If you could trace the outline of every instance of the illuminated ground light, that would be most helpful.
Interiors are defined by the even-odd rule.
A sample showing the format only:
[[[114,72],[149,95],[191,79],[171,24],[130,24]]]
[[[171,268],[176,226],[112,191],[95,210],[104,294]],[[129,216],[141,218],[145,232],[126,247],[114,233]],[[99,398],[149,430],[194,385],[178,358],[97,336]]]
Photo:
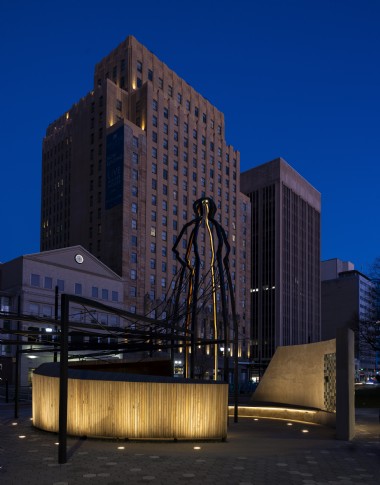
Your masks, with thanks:
[[[124,446],[120,446],[116,448],[119,450],[123,450],[126,448]]]
[[[26,438],[26,436],[24,435],[20,435],[19,438],[22,439]]]
[[[202,448],[199,446],[194,446],[193,450],[194,449],[195,450],[199,450]]]
[[[288,426],[292,426],[293,424],[288,422],[287,425]]]
[[[302,433],[308,433],[309,431],[310,430],[304,429],[302,429]]]
[[[56,442],[53,444],[58,445],[59,445],[59,442]]]
[[[259,419],[258,418],[254,418],[254,421],[258,421]]]
[[[12,425],[15,426],[19,424],[17,422],[13,422]]]

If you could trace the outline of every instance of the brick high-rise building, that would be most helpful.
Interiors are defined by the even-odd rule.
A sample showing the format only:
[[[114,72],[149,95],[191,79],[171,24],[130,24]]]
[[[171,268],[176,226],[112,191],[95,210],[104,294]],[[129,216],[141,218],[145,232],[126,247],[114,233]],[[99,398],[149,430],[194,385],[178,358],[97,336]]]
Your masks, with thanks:
[[[282,159],[278,158],[241,174],[241,190],[250,197],[251,205],[251,283],[252,357],[263,369],[268,364],[277,346],[301,344],[320,341],[320,193]]]
[[[240,154],[225,142],[224,115],[133,37],[129,37],[95,66],[94,89],[48,127],[43,143],[41,251],[80,244],[124,278],[125,286],[124,297],[128,310],[145,313],[164,297],[179,266],[172,254],[173,242],[185,223],[193,218],[193,202],[203,196],[213,197],[218,209],[216,216],[228,234],[232,249],[230,263],[240,322],[240,354],[247,355],[249,334],[249,278],[245,275],[249,266],[250,208],[249,199],[239,191]],[[209,267],[210,253],[204,228],[200,235],[200,254],[205,268]]]

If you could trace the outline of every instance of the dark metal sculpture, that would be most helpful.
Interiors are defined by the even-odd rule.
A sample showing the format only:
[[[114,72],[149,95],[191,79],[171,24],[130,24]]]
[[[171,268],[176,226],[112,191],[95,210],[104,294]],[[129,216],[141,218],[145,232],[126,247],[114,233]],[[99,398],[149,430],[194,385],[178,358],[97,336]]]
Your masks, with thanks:
[[[215,217],[217,209],[214,201],[208,197],[204,197],[194,202],[193,207],[196,218],[184,225],[173,247],[176,258],[181,265],[180,273],[175,292],[174,316],[180,304],[180,295],[184,287],[184,281],[187,281],[185,335],[191,335],[190,353],[187,345],[185,349],[185,377],[194,378],[195,357],[197,340],[200,288],[200,282],[204,288],[210,288],[214,342],[214,379],[217,380],[218,370],[218,354],[217,350],[218,332],[217,319],[218,311],[217,300],[221,301],[221,313],[223,322],[224,350],[224,380],[228,382],[229,317],[228,306],[228,296],[231,304],[231,310],[234,326],[235,336],[237,337],[235,302],[229,266],[230,247],[226,233]],[[201,276],[201,259],[199,253],[198,235],[201,226],[203,226],[208,236],[211,252],[210,268],[204,268]],[[185,249],[184,258],[180,255],[178,247],[186,231],[192,227]],[[206,299],[202,294],[202,303],[204,306]],[[237,353],[237,348],[234,348],[234,354]]]

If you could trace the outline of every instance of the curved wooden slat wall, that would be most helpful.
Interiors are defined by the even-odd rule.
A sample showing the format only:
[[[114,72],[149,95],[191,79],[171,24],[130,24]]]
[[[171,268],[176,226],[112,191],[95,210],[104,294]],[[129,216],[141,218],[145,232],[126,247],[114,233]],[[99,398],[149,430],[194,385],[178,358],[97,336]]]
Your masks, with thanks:
[[[225,439],[227,434],[228,396],[228,384],[166,383],[68,379],[68,433],[72,435],[95,437],[106,437],[136,439]],[[34,373],[33,380],[33,425],[47,431],[58,432],[59,386],[59,378]]]

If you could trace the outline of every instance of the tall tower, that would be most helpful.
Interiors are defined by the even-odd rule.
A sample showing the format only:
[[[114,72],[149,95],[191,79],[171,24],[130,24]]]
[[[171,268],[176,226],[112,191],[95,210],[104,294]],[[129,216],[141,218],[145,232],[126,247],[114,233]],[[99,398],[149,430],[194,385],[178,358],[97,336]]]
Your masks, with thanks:
[[[95,66],[94,89],[48,127],[43,144],[41,250],[81,244],[122,277],[125,283],[124,299],[128,310],[143,313],[152,311],[171,288],[172,280],[179,268],[172,252],[172,246],[183,225],[193,217],[193,202],[201,197],[212,197],[217,205],[217,218],[228,234],[231,247],[231,273],[237,301],[241,332],[240,353],[246,356],[248,349],[248,280],[245,273],[249,265],[249,236],[250,206],[248,198],[240,192],[240,154],[225,142],[224,115],[131,35]],[[200,252],[204,268],[209,268],[211,253],[202,227]]]
[[[320,193],[314,188],[282,159],[278,158],[241,174],[241,191],[249,196],[251,203],[251,313],[252,357],[260,369],[264,369],[273,355],[277,346],[308,343],[320,341]]]

